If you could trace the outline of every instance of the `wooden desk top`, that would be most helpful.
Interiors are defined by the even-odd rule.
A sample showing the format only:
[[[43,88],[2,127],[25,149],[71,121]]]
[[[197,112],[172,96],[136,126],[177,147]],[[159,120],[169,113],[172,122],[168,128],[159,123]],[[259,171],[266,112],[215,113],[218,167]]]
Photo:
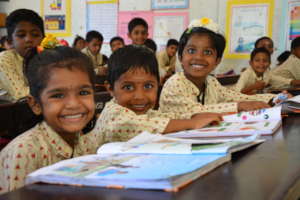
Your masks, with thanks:
[[[283,120],[283,128],[277,132],[274,136],[268,137],[266,142],[262,144],[242,152],[235,153],[231,162],[225,164],[197,180],[181,190],[177,193],[171,193],[160,191],[134,190],[122,190],[91,187],[82,187],[34,184],[0,196],[0,200],[16,200],[23,199],[34,200],[41,199],[48,200],[53,199],[76,200],[117,199],[153,199],[157,200],[164,199],[174,199],[178,200],[191,199],[206,199],[251,200],[263,200],[270,199],[274,200],[291,199],[296,199],[300,198],[300,118],[296,116],[291,116]]]

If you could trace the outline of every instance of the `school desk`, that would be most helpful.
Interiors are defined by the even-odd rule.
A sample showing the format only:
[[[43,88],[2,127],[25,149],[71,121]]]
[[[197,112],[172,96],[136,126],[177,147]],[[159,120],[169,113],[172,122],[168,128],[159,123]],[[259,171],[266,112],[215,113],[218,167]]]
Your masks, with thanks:
[[[235,75],[236,74],[232,75],[216,75],[217,80],[219,81],[221,85],[225,86],[229,85],[233,85],[233,84],[237,83],[238,79],[239,79],[240,75]]]
[[[280,93],[284,90],[288,91],[290,93],[295,96],[298,95],[300,95],[300,87],[288,87],[290,88],[276,89],[268,89],[263,92],[266,93],[272,93],[276,94]]]
[[[291,116],[283,119],[283,127],[274,135],[267,138],[268,140],[262,144],[252,148],[234,154],[232,160],[204,176],[198,179],[178,192],[179,193],[170,193],[161,191],[114,189],[109,189],[97,187],[82,187],[39,184],[29,185],[12,192],[0,196],[0,200],[18,200],[22,199],[35,200],[41,199],[46,200],[62,199],[67,200],[112,200],[110,199],[126,200],[130,199],[169,200],[173,199],[180,200],[197,200],[201,199],[208,200],[216,200],[220,199],[224,200],[280,200],[289,199],[298,200],[300,197],[300,117],[296,116]]]

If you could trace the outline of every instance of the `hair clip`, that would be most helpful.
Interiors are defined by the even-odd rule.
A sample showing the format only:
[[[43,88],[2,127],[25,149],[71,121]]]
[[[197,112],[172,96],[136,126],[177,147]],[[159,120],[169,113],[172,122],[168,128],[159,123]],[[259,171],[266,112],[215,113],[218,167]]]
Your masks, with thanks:
[[[212,19],[204,17],[205,18],[197,19],[192,20],[188,27],[188,31],[187,29],[186,33],[190,33],[193,28],[198,27],[202,27],[207,29],[216,33],[218,33],[222,34],[222,32],[219,27],[219,25],[212,20]]]

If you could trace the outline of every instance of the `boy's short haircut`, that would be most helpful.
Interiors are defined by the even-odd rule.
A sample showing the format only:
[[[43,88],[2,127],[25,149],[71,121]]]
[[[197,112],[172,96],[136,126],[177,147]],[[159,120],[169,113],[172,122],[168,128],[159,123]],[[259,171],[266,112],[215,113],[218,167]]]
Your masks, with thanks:
[[[167,43],[167,47],[171,46],[172,45],[178,46],[179,44],[179,42],[175,39],[169,39]]]
[[[270,62],[271,60],[271,55],[270,53],[266,48],[262,47],[260,48],[256,48],[252,51],[250,56],[250,60],[253,61],[254,57],[259,53],[263,53],[267,55],[269,59]]]
[[[97,39],[102,42],[103,42],[104,39],[101,33],[97,31],[93,30],[91,31],[89,31],[86,35],[86,42],[88,42],[88,43],[92,41],[93,39]]]
[[[112,38],[111,37],[110,43],[110,47],[114,41],[119,41],[123,43],[124,44],[125,44],[124,39],[122,37],[116,36]]]
[[[149,49],[145,47],[138,45],[129,45],[115,51],[110,57],[108,63],[108,81],[110,85],[110,86],[113,90],[115,82],[120,78],[121,74],[122,75],[128,71],[140,68],[145,70],[146,72],[151,74],[155,76],[158,82],[159,82],[159,78],[158,63],[155,54]]]
[[[7,36],[2,36],[0,40],[0,46],[4,47],[2,46],[4,46],[6,41],[7,41]]]
[[[300,37],[296,37],[293,41],[292,39],[291,46],[291,50],[292,50],[300,46]]]
[[[145,41],[144,45],[149,48],[155,53],[157,49],[157,45],[156,45],[155,41],[149,38],[148,37]]]
[[[260,41],[265,40],[270,40],[273,44],[273,41],[270,37],[264,36],[262,37],[261,37],[255,41],[254,47],[257,48],[258,45]]]
[[[44,25],[43,19],[35,12],[33,10],[25,9],[17,9],[8,15],[6,19],[6,24],[8,41],[12,41],[12,35],[15,30],[16,26],[22,21],[29,22],[35,25],[39,28],[43,35],[44,36],[45,36]]]
[[[145,27],[147,31],[148,29],[148,25],[146,21],[142,18],[137,17],[135,18],[134,18],[129,22],[128,27],[128,32],[131,33],[136,26],[141,25]]]
[[[217,58],[222,58],[223,54],[225,49],[226,41],[223,35],[218,33],[216,33],[206,28],[202,27],[195,27],[188,31],[190,29],[186,29],[181,36],[179,41],[178,50],[178,55],[181,60],[183,52],[183,51],[190,37],[195,34],[202,35],[200,34],[205,34],[209,36],[211,38],[213,45],[217,52]]]

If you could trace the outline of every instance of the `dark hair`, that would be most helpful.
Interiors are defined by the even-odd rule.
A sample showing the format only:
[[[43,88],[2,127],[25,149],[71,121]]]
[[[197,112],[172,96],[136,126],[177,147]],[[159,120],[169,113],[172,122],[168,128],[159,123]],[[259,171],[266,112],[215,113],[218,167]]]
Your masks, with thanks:
[[[268,40],[272,42],[273,45],[273,41],[270,37],[264,36],[262,37],[261,37],[255,41],[254,47],[257,48],[258,48],[258,45],[260,41],[264,40]]]
[[[212,44],[215,49],[216,49],[217,53],[217,58],[222,58],[226,43],[226,41],[223,35],[218,33],[216,33],[206,28],[202,27],[195,27],[191,29],[186,29],[181,36],[179,41],[178,50],[178,55],[181,60],[184,48],[186,45],[190,37],[195,34],[204,34],[208,35],[211,39],[213,44]]]
[[[114,41],[119,41],[123,43],[124,44],[125,44],[124,39],[122,37],[116,36],[112,38],[111,37],[110,43],[110,47]]]
[[[123,74],[130,70],[140,68],[144,69],[147,73],[149,73],[157,78],[158,83],[159,81],[159,77],[158,64],[154,53],[148,48],[138,45],[129,45],[122,48],[121,48],[114,52],[110,57],[108,63],[108,81],[110,85],[111,88],[113,88],[115,83],[120,77]]]
[[[300,46],[300,37],[296,37],[296,38],[292,40],[291,45],[291,50],[292,50]]]
[[[129,22],[128,27],[128,32],[131,33],[134,28],[139,25],[140,25],[144,26],[148,31],[148,25],[146,21],[142,18],[137,17],[135,18],[134,18]]]
[[[97,31],[93,30],[91,31],[89,31],[86,35],[86,42],[90,42],[94,39],[98,39],[99,41],[103,42],[103,38],[104,39],[101,33]]]
[[[79,42],[81,40],[85,41],[86,40],[82,37],[78,35],[77,34],[73,42],[72,47],[75,47],[78,41]]]
[[[35,54],[36,50],[34,48],[30,54],[26,55],[24,62],[25,64],[24,69],[24,73],[28,81],[29,86],[30,90],[30,94],[36,99],[40,102],[40,95],[45,88],[47,87],[47,83],[50,77],[50,73],[53,68],[65,68],[70,70],[74,68],[79,69],[87,73],[93,86],[95,82],[95,74],[91,60],[84,54],[77,50],[69,47],[64,46],[60,46],[53,49],[47,49],[39,54]]]
[[[288,59],[291,54],[291,51],[285,51],[283,52],[277,57],[278,65],[282,64],[284,62]]]
[[[149,48],[155,53],[157,49],[157,45],[156,45],[155,41],[149,38],[147,40],[146,38],[144,45]]]
[[[0,40],[0,46],[2,46],[2,48],[7,40],[7,36],[2,36]]]
[[[167,47],[171,46],[172,45],[178,46],[179,44],[179,42],[175,39],[169,39],[167,43]]]
[[[45,35],[44,27],[44,23],[42,18],[35,12],[31,10],[27,9],[17,9],[8,15],[6,19],[6,24],[8,39],[10,42],[12,39],[12,35],[15,30],[16,26],[22,21],[30,22],[31,23],[37,26],[41,31],[43,36]]]
[[[259,53],[263,53],[267,55],[269,59],[270,62],[271,60],[271,55],[270,53],[266,48],[262,47],[260,48],[256,48],[252,51],[250,56],[250,60],[253,61],[254,57]]]

